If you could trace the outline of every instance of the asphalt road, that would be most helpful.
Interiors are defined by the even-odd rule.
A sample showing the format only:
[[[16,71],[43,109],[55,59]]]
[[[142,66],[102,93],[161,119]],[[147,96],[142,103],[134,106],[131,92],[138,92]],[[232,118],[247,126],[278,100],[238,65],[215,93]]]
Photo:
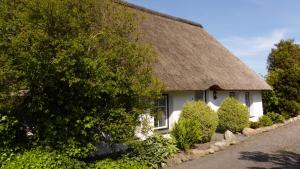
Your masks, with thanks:
[[[223,151],[210,155],[188,162],[179,165],[171,168],[178,169],[300,169],[300,120],[295,122],[268,132],[253,136],[249,138],[245,141],[237,145],[232,146]]]

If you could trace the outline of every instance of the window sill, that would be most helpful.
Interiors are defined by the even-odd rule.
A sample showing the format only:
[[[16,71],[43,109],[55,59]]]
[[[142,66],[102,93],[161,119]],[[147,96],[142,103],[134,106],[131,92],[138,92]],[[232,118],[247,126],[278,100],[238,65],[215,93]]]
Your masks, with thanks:
[[[168,129],[168,126],[163,126],[165,127],[154,127],[154,130],[163,130]]]

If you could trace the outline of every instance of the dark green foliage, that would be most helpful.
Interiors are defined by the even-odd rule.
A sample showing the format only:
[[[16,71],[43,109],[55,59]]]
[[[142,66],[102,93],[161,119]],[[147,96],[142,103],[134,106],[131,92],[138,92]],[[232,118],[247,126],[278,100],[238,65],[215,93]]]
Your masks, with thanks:
[[[300,108],[300,49],[299,45],[292,40],[281,40],[271,52],[268,58],[268,69],[267,82],[273,87],[274,91],[272,92],[265,93],[264,98],[264,107],[266,112],[273,112],[281,114],[282,112],[289,113],[290,116],[295,116],[299,114]]]
[[[67,156],[52,152],[40,149],[36,149],[17,154],[6,160],[2,162],[2,166],[0,166],[1,169],[21,169],[26,168],[35,169],[39,169],[43,168],[48,169],[54,169],[58,168],[69,169],[121,169],[147,169],[149,168],[146,163],[134,160],[126,157],[117,159],[106,159],[97,161],[89,164],[75,159],[72,159]]]
[[[264,113],[271,112],[275,112],[279,113],[279,99],[276,95],[275,91],[273,90],[269,91],[263,91],[262,93],[263,107]]]
[[[233,132],[241,132],[244,128],[248,127],[249,123],[249,114],[248,109],[237,100],[235,98],[229,97],[228,98],[224,100],[220,107],[218,111],[219,120],[219,124],[218,129],[223,132],[227,130],[229,130]]]
[[[277,113],[271,112],[267,113],[266,116],[267,116],[271,119],[273,123],[283,123],[285,119],[284,116],[281,115]]]
[[[250,122],[250,128],[255,129],[260,128],[261,127],[259,121],[255,122]]]
[[[8,161],[12,159],[16,154],[16,153],[15,149],[7,148],[2,147],[0,150],[0,164],[3,164],[5,161]],[[0,166],[1,168],[1,165]]]
[[[10,117],[6,115],[1,115],[0,118],[0,140],[1,140],[0,144],[1,150],[4,147],[9,148],[7,147],[12,147],[12,143],[13,145],[15,138],[16,140],[16,133],[18,125],[18,122],[16,118],[14,117]]]
[[[176,144],[174,140],[165,138],[161,135],[157,134],[154,134],[154,135],[150,137],[143,141],[137,141],[131,144],[129,152],[126,156],[135,161],[139,161],[140,163],[144,163],[146,164],[152,168],[159,168],[159,164],[166,161],[166,160],[174,155],[177,151]]]
[[[255,122],[250,122],[250,127],[254,129],[267,126],[271,126],[272,124],[279,123],[283,123],[285,119],[284,116],[273,112],[270,112],[266,114],[259,118],[259,121]]]
[[[272,120],[269,116],[263,115],[263,116],[259,118],[259,123],[260,127],[271,126],[273,124]]]
[[[155,99],[160,91],[160,85],[153,76],[152,69],[155,58],[153,51],[146,45],[139,42],[137,25],[139,20],[134,13],[108,0],[88,0],[84,1],[78,0],[28,0],[20,1],[2,0],[0,6],[0,84],[0,130],[1,146],[9,144],[15,146],[18,141],[22,144],[46,146],[73,157],[86,158],[95,150],[94,144],[101,141],[118,142],[127,141],[133,137],[135,128],[138,123],[138,117],[143,111],[151,106],[149,100]],[[27,132],[34,133],[31,137],[26,137]]]
[[[52,169],[60,168],[69,169],[82,169],[87,167],[85,163],[80,161],[74,160],[66,156],[58,154],[54,152],[49,152],[45,150],[40,149],[37,149],[29,151],[22,153],[24,154],[17,154],[14,156],[9,160],[7,160],[2,164],[1,169],[24,169],[22,168],[39,169],[43,168]]]
[[[285,119],[289,119],[291,117],[289,113],[285,112],[282,112],[281,114]]]
[[[299,102],[293,100],[279,99],[279,110],[281,113],[282,115],[284,112],[288,113],[288,116],[293,117],[299,115],[300,107],[300,106]]]
[[[274,71],[278,69],[282,69],[283,70],[293,66],[296,64],[299,64],[300,60],[300,54],[299,56],[300,51],[300,47],[296,44],[295,44],[294,40],[289,40],[281,40],[278,44],[274,45],[277,47],[273,49],[272,50],[268,58],[268,71]]]
[[[92,165],[90,165],[89,169],[151,169],[145,163],[126,158],[123,158],[118,160],[112,159],[107,159],[99,161]]]
[[[190,119],[188,119],[182,118],[184,119],[179,119],[178,123],[176,123],[171,131],[172,136],[176,139],[177,147],[181,149],[181,150],[188,151],[193,144],[198,143],[202,139],[203,135],[203,134],[200,127],[199,126],[196,122]]]
[[[218,116],[216,112],[215,112],[208,106],[203,102],[201,101],[195,101],[193,102],[189,102],[184,105],[182,111],[180,118],[181,119],[188,119],[192,120],[197,124],[199,129],[200,127],[202,138],[198,141],[203,142],[207,142],[209,141],[216,130],[218,123]]]

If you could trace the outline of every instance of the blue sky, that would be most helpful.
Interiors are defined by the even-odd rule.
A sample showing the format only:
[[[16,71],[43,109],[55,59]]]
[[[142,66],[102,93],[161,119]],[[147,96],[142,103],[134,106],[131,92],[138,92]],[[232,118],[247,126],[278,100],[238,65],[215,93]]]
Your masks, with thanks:
[[[294,39],[299,43],[300,35],[300,0],[127,0],[129,2],[149,8],[154,10],[194,21],[202,24],[206,30],[237,56],[251,68],[258,73],[264,75],[266,74],[266,63],[267,57],[274,45],[282,39]]]

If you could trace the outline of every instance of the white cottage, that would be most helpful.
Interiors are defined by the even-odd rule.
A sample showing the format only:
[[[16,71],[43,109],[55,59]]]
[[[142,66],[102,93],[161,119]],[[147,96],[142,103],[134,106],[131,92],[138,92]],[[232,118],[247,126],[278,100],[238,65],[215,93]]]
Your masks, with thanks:
[[[155,68],[155,72],[158,78],[162,80],[166,87],[162,98],[157,105],[164,113],[161,117],[152,119],[155,129],[170,129],[179,118],[184,103],[195,100],[204,100],[213,110],[217,111],[220,105],[225,98],[230,96],[234,97],[248,107],[251,121],[256,121],[263,115],[262,100],[262,91],[271,89],[271,87],[259,76],[236,57],[220,43],[205,31],[202,25],[183,19],[167,15],[128,3],[123,4],[132,9],[144,18],[141,24],[142,32],[142,41],[151,44],[159,55]]]

